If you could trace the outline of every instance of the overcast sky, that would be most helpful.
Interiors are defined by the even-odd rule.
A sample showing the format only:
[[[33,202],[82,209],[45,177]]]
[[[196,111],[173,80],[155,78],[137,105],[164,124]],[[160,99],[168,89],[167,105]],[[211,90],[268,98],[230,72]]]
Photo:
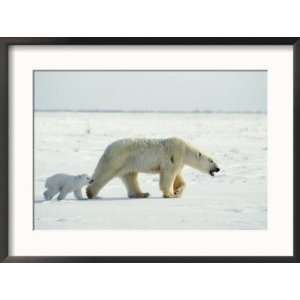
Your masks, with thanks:
[[[35,110],[133,110],[192,111],[197,110],[226,111],[266,111],[267,103],[267,72],[263,71],[36,71],[34,78]]]

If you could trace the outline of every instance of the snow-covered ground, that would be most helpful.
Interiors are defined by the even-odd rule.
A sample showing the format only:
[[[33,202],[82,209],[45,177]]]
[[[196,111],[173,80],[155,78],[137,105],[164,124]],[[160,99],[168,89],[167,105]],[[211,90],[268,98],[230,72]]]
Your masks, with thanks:
[[[265,114],[219,113],[107,113],[35,112],[35,186],[34,211],[35,229],[267,229],[267,196],[266,175],[267,153],[267,118]],[[184,176],[188,185],[182,198],[178,199],[162,199],[158,184],[158,175],[141,174],[140,181],[143,191],[150,192],[151,197],[146,199],[128,199],[122,183],[119,179],[112,180],[99,194],[103,199],[76,201],[71,193],[64,201],[44,201],[42,196],[45,179],[52,174],[61,172],[73,174],[85,173],[92,174],[96,165],[106,146],[117,139],[128,137],[164,138],[178,136],[196,145],[211,156],[221,168],[221,172],[212,177],[201,173],[188,167],[184,168]]]

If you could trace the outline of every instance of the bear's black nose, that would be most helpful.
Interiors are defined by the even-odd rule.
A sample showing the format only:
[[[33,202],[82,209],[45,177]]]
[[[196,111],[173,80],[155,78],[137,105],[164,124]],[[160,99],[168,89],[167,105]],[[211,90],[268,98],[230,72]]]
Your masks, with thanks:
[[[219,172],[221,170],[217,167],[215,170],[215,172]]]

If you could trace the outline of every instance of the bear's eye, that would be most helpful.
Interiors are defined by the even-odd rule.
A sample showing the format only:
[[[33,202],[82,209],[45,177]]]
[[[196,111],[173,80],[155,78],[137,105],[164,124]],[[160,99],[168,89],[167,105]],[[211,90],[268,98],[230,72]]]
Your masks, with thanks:
[[[208,159],[209,162],[212,163],[213,163],[213,160],[212,159]]]
[[[203,155],[199,152],[198,155],[199,158]]]

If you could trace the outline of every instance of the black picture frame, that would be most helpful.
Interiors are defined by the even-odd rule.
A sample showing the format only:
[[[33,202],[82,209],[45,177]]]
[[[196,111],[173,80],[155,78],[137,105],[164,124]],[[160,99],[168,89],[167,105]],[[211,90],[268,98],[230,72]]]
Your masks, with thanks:
[[[0,38],[0,133],[1,137],[0,142],[0,171],[1,176],[0,187],[2,192],[2,196],[0,200],[0,262],[62,262],[91,263],[137,263],[141,262],[146,263],[201,263],[223,263],[227,262],[234,263],[249,263],[253,262],[258,263],[291,263],[300,261],[300,207],[298,198],[299,192],[297,172],[299,164],[299,159],[296,153],[299,153],[300,147],[299,139],[297,139],[297,133],[299,129],[300,97],[300,39],[297,37],[239,37],[235,38],[227,37],[218,38],[182,37],[107,37],[100,38],[88,37],[74,37],[70,38],[64,37],[53,37],[49,38],[43,37],[14,37],[10,38]],[[9,249],[9,162],[9,92],[8,88],[9,82],[9,47],[14,45],[275,45],[288,45],[293,46],[293,62],[294,72],[293,76],[294,88],[294,130],[293,134],[294,140],[294,172],[293,176],[294,180],[294,191],[293,207],[294,211],[293,220],[294,229],[293,236],[293,256],[9,256]]]

